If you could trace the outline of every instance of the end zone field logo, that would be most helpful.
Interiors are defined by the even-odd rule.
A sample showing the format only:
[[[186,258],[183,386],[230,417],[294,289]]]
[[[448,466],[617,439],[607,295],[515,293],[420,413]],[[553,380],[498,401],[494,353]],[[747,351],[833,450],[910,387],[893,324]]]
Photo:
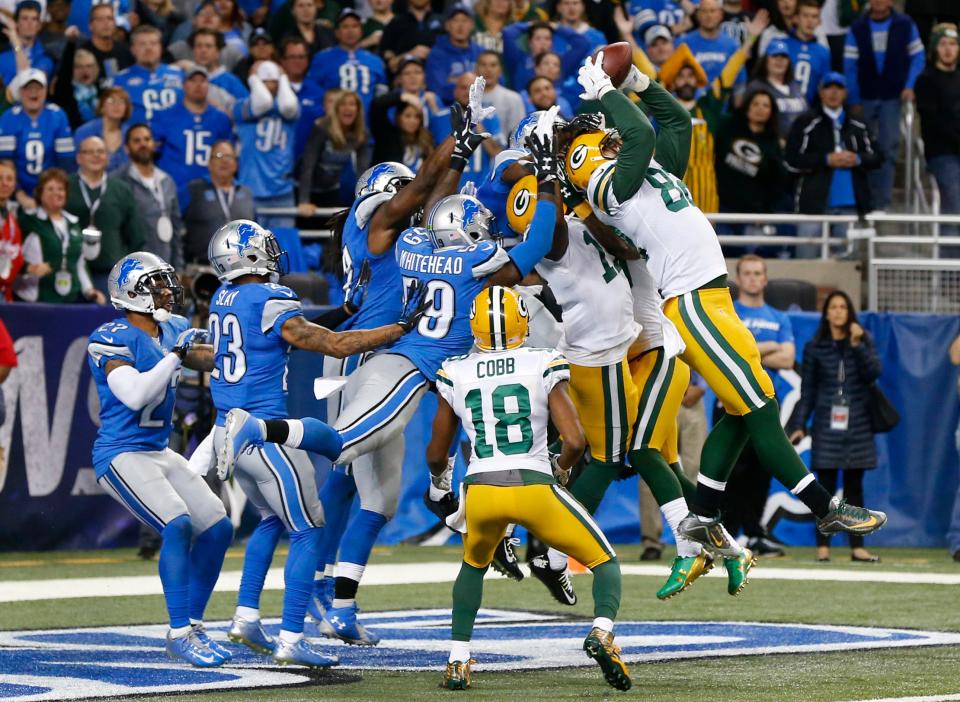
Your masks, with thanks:
[[[362,616],[365,623],[383,637],[378,647],[361,649],[330,641],[322,646],[325,653],[339,655],[341,667],[318,674],[302,669],[273,667],[270,660],[240,647],[232,647],[236,657],[230,665],[214,669],[199,669],[169,662],[163,649],[166,626],[159,625],[0,632],[0,699],[22,702],[87,699],[172,692],[183,693],[232,689],[351,683],[350,669],[411,670],[441,670],[447,659],[450,619],[449,609],[373,612]],[[628,663],[707,657],[778,653],[807,653],[844,650],[960,644],[960,633],[862,627],[738,622],[665,622],[623,621],[616,624],[617,641]],[[590,625],[548,614],[503,610],[480,610],[472,646],[478,669],[487,671],[592,666],[579,647]],[[214,637],[224,641],[228,622],[207,625]],[[268,620],[268,630],[276,635],[280,620]]]

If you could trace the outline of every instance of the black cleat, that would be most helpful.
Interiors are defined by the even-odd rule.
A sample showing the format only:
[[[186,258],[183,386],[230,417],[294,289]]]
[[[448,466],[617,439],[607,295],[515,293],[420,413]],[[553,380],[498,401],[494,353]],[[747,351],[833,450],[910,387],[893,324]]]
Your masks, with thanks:
[[[517,558],[514,550],[514,546],[519,543],[519,539],[512,537],[505,537],[498,545],[495,551],[491,565],[499,573],[511,579],[520,582],[524,577],[524,573],[519,567]]]
[[[753,554],[757,558],[776,558],[785,556],[785,550],[781,547],[767,538],[763,537],[753,537],[748,540],[747,547]]]
[[[829,534],[845,532],[863,535],[873,533],[882,527],[887,521],[886,513],[848,504],[835,496],[830,503],[831,509],[825,517],[817,520],[817,528],[823,534]]]
[[[558,602],[565,605],[572,606],[577,603],[577,597],[566,568],[560,571],[555,570],[550,567],[549,561],[546,555],[536,557],[529,562],[532,574],[543,583]]]

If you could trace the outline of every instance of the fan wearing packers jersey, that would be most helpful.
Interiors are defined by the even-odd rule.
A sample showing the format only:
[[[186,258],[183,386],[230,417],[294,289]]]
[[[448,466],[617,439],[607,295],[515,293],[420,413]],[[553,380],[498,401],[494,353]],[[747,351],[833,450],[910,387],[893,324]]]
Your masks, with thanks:
[[[886,514],[851,505],[832,497],[805,467],[782,430],[772,384],[761,365],[755,340],[733,311],[722,251],[709,221],[693,203],[681,180],[689,155],[691,126],[688,113],[662,88],[634,70],[622,86],[636,91],[661,128],[658,136],[642,111],[614,87],[602,67],[602,53],[596,60],[588,59],[577,76],[587,99],[599,99],[619,132],[619,138],[599,132],[576,137],[567,151],[567,172],[573,185],[586,191],[587,199],[599,219],[623,233],[647,253],[650,272],[663,299],[665,316],[678,328],[686,348],[680,357],[704,377],[723,403],[726,413],[712,430],[704,447],[696,496],[691,504],[692,512],[680,525],[680,532],[723,556],[734,556],[736,548],[722,528],[718,515],[720,501],[733,464],[749,438],[763,465],[811,510],[822,533],[871,533],[885,524]]]
[[[616,554],[585,508],[557,483],[555,475],[565,476],[584,451],[585,439],[576,411],[567,393],[570,372],[568,363],[558,351],[524,347],[528,331],[527,312],[519,296],[508,288],[493,285],[476,295],[469,316],[476,352],[446,360],[437,374],[438,406],[426,459],[434,478],[445,473],[448,452],[462,425],[473,448],[463,486],[464,493],[459,512],[446,521],[464,533],[464,560],[453,588],[452,645],[442,686],[452,690],[470,687],[470,641],[477,612],[481,604],[484,575],[508,524],[517,522],[546,543],[574,556],[593,571],[594,623],[582,646],[588,655],[598,662],[609,685],[624,691],[631,687],[629,672],[614,641],[613,622],[619,608],[622,578]],[[547,421],[552,420],[565,439],[562,454],[552,461],[547,450]]]
[[[595,217],[587,204],[569,192],[564,199],[585,215],[585,221],[572,214],[557,224],[552,249],[536,268],[548,281],[563,311],[563,336],[559,349],[571,364],[570,395],[583,421],[592,458],[571,487],[572,494],[592,513],[598,508],[609,485],[621,475],[625,460],[647,482],[675,535],[678,550],[669,578],[656,594],[662,600],[679,594],[712,567],[712,558],[697,544],[676,533],[680,522],[689,512],[685,496],[693,496],[695,487],[681,470],[677,448],[677,416],[682,397],[689,381],[689,368],[676,357],[683,345],[675,328],[661,313],[659,296],[638,250]],[[511,226],[521,231],[529,224],[531,205],[520,211],[516,204],[536,200],[533,184],[522,180],[514,188],[509,215]],[[753,556],[745,550],[726,560],[729,593],[735,596],[743,589]]]

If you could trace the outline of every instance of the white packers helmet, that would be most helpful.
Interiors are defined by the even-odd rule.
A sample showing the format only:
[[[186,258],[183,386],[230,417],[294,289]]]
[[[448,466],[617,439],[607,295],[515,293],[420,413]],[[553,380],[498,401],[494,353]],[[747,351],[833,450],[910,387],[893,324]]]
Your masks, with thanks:
[[[527,309],[521,297],[510,288],[499,286],[492,286],[480,292],[474,299],[470,312],[470,323],[476,346],[485,351],[499,351],[519,347],[526,341],[529,331],[529,317]]]

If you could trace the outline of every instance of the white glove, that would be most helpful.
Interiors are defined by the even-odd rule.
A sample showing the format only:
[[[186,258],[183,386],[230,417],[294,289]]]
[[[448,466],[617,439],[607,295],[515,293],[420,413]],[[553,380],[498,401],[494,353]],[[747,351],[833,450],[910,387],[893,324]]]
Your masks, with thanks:
[[[460,194],[475,197],[477,192],[477,187],[475,181],[469,180],[461,187]]]
[[[564,469],[559,465],[559,456],[555,455],[550,455],[550,461],[552,470],[555,478],[560,486],[566,486],[569,481],[572,469],[572,467]]]
[[[581,99],[590,100],[598,99],[614,88],[609,76],[603,71],[602,65],[604,53],[600,51],[595,58],[588,57],[578,71],[578,81],[585,91],[580,94]]]
[[[468,106],[471,112],[471,122],[474,127],[495,113],[495,107],[487,107],[481,106],[485,91],[485,79],[479,75],[469,89],[469,97]]]
[[[628,75],[619,88],[622,91],[631,90],[637,93],[642,93],[650,86],[650,78],[646,74],[642,72],[634,65],[632,65]]]
[[[439,501],[443,496],[451,491],[452,479],[452,475],[456,459],[455,455],[449,456],[446,469],[438,476],[431,475],[431,481],[429,489],[430,500]]]

